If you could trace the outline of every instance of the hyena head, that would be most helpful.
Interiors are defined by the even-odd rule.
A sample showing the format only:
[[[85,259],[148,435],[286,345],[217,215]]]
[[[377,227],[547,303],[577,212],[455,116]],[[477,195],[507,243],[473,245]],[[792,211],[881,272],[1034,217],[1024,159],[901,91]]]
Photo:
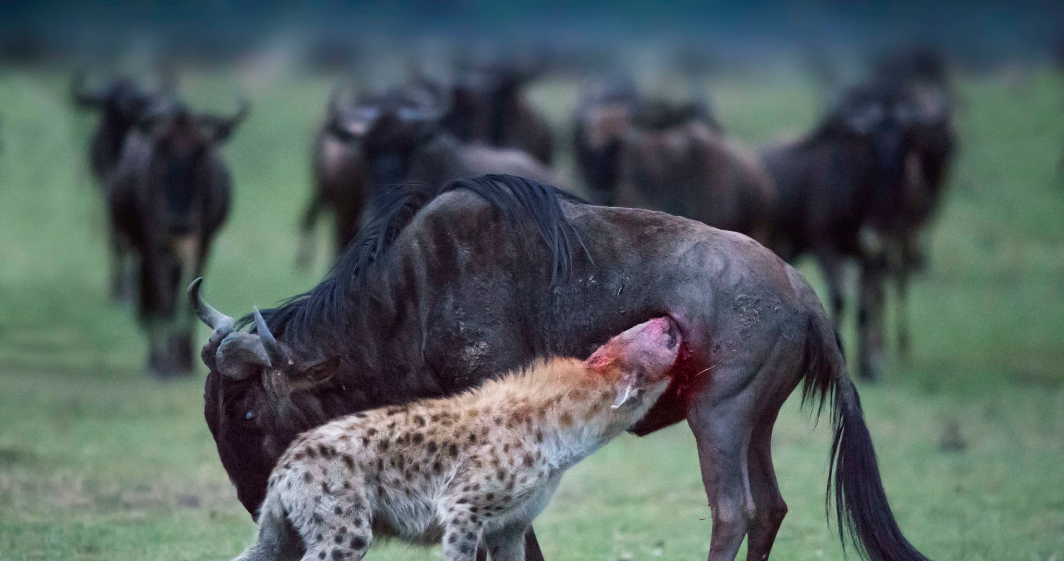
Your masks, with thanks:
[[[640,404],[647,396],[656,399],[669,383],[672,368],[677,359],[681,341],[681,335],[675,322],[670,317],[662,317],[635,326],[614,337],[592,354],[586,361],[588,367],[616,384],[618,389],[618,396],[612,407],[617,408],[627,404]]]

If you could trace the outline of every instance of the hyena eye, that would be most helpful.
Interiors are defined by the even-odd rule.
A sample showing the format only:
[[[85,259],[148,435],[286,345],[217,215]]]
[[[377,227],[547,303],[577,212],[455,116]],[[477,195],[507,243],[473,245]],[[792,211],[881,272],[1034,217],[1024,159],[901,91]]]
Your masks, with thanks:
[[[248,410],[245,415],[245,419],[250,420],[254,418],[256,413],[252,410]]]

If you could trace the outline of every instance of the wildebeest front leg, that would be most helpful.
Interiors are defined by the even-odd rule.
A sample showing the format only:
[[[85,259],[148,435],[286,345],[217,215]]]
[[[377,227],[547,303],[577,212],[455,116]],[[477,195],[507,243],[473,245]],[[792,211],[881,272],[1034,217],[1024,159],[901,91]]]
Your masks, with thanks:
[[[747,457],[750,431],[749,414],[740,395],[719,403],[709,395],[699,395],[688,411],[688,422],[696,438],[703,481],[712,515],[712,528],[709,561],[733,561],[748,530],[754,507],[747,470]]]
[[[314,193],[305,210],[301,219],[299,247],[297,253],[296,263],[299,268],[304,269],[309,267],[313,261],[316,252],[315,235],[315,228],[318,219],[324,207],[324,203],[319,193]]]
[[[887,270],[887,263],[884,254],[866,256],[862,261],[858,315],[858,349],[860,365],[860,375],[867,380],[874,380],[878,379],[882,358],[884,335],[884,283]]]
[[[898,354],[901,359],[907,361],[910,356],[911,344],[910,339],[908,310],[909,278],[910,272],[914,270],[917,259],[916,255],[917,251],[915,236],[907,236],[902,241],[901,247],[900,266],[896,274],[897,301],[896,306],[897,315],[896,320],[898,339]]]
[[[843,284],[844,268],[844,257],[832,249],[823,248],[816,252],[816,257],[823,273],[827,287],[831,310],[833,326],[835,330],[839,331],[844,311],[844,289]]]

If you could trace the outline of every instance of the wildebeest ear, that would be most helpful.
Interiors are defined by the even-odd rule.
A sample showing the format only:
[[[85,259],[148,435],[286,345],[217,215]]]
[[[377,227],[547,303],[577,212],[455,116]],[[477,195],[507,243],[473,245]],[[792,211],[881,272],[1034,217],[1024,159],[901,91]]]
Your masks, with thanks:
[[[290,388],[292,392],[299,391],[309,390],[327,383],[331,380],[338,371],[340,363],[340,356],[334,356],[329,358],[313,362],[297,365],[295,369],[296,375],[292,378]]]

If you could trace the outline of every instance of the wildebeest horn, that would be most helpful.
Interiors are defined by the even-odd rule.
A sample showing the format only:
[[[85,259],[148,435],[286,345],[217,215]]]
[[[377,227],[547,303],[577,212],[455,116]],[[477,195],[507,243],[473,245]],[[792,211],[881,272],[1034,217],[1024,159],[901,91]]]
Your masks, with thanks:
[[[214,129],[212,136],[215,141],[220,142],[226,141],[231,135],[234,129],[246,118],[250,110],[250,101],[245,97],[241,97],[238,111],[233,115],[228,117],[224,117],[208,114],[199,115],[198,120],[202,123]]]
[[[200,320],[212,329],[216,331],[226,331],[230,332],[234,329],[235,325],[233,318],[225,315],[204,302],[200,295],[200,288],[203,279],[201,277],[194,280],[187,289],[187,292],[192,309]]]
[[[289,363],[289,359],[287,354],[273,336],[263,317],[256,306],[253,316],[257,334],[260,339],[269,359],[271,363],[277,366],[283,366]]]
[[[236,380],[241,380],[250,376],[255,370],[254,366],[272,367],[272,364],[261,338],[252,334],[237,332],[228,335],[222,340],[216,352],[216,364],[218,372],[224,376]]]

